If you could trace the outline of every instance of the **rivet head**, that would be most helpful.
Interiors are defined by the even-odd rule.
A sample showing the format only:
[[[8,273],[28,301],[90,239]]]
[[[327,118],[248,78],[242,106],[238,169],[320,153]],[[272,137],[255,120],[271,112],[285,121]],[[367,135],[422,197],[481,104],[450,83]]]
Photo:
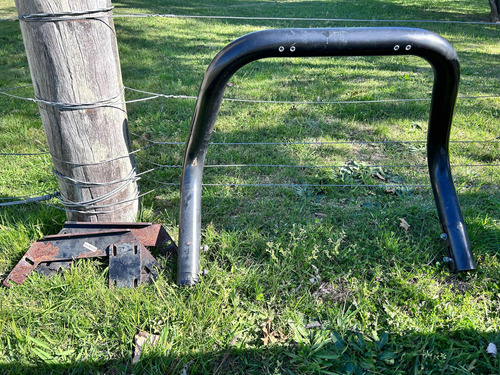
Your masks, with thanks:
[[[395,50],[393,51],[398,51],[400,47],[399,45],[395,45],[393,49]]]
[[[411,45],[407,45],[405,48],[407,52],[408,51],[412,48]]]
[[[296,48],[295,46],[291,46],[290,48],[290,52],[295,52]]]
[[[281,46],[278,48],[279,52],[283,52],[285,50],[284,46]]]

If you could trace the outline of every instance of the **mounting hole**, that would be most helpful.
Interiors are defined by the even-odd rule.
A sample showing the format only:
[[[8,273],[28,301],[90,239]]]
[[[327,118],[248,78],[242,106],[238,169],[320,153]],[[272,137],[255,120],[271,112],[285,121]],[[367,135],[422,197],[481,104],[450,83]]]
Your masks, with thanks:
[[[146,273],[150,274],[151,272],[151,270],[146,266],[145,265],[144,269]]]
[[[136,278],[134,278],[133,283],[134,287],[137,287],[138,285],[138,279]]]
[[[405,48],[406,51],[408,51],[412,48],[411,45],[407,45]]]
[[[283,52],[285,50],[284,46],[281,46],[278,48],[279,52]]]
[[[296,48],[295,46],[291,46],[290,48],[290,52],[295,52]]]
[[[398,51],[400,47],[399,45],[395,45],[393,49],[395,50],[393,51]]]
[[[117,250],[115,245],[114,244],[110,245],[110,247],[112,256],[117,256]]]
[[[139,246],[135,245],[133,247],[133,254],[136,255],[137,255],[138,251],[138,247]]]
[[[25,260],[26,262],[33,266],[34,265],[34,261],[29,258],[26,257]]]

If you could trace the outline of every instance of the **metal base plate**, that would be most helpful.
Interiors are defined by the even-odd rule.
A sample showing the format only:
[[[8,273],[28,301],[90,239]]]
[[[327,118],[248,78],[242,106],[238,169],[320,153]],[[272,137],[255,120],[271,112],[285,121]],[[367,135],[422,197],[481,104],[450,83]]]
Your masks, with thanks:
[[[156,246],[160,253],[174,252],[178,249],[173,241],[161,224],[141,223],[89,223],[67,222],[59,234],[45,237],[34,243],[2,283],[9,288],[11,280],[17,284],[22,284],[31,272],[35,271],[50,276],[61,270],[67,269],[75,260],[85,258],[109,258],[109,266],[110,286],[123,287],[135,287],[144,282],[150,282],[157,277],[160,266],[156,260],[147,249],[146,246]]]

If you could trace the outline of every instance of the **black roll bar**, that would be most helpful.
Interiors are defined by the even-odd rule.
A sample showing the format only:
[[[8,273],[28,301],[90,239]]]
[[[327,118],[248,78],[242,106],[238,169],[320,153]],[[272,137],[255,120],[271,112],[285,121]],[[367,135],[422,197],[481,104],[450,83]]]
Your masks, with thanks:
[[[185,153],[181,187],[177,284],[190,285],[199,281],[200,261],[201,212],[202,177],[207,148],[226,85],[231,76],[243,66],[258,59],[276,57],[354,56],[413,55],[421,57],[428,61],[434,70],[434,81],[428,130],[427,151],[430,180],[443,232],[441,238],[445,239],[451,261],[451,268],[456,271],[468,271],[476,268],[453,182],[450,167],[448,150],[450,131],[460,76],[458,56],[452,46],[437,34],[421,29],[392,27],[388,28],[333,28],[311,29],[282,29],[258,31],[244,36],[227,45],[212,61],[205,74],[198,96]]]

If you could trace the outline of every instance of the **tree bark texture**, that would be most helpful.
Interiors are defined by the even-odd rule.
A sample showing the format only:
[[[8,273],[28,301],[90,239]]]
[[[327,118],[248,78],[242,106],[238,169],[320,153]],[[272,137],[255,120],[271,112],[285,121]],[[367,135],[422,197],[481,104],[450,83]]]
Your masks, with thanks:
[[[489,16],[489,20],[492,22],[496,22],[500,21],[500,13],[499,15],[500,9],[500,0],[489,0],[490,7],[491,11]]]
[[[139,206],[137,184],[134,175],[134,163],[130,156],[130,145],[126,110],[116,37],[111,12],[99,12],[76,16],[64,16],[71,19],[60,19],[61,15],[50,17],[44,16],[30,20],[21,18],[20,24],[36,97],[45,101],[38,104],[50,151],[59,182],[61,198],[77,204],[65,204],[68,219],[74,221],[136,221]],[[19,15],[93,11],[110,7],[110,0],[15,0]],[[71,108],[72,104],[89,104],[83,108]],[[67,103],[71,105],[58,106],[53,103]]]

